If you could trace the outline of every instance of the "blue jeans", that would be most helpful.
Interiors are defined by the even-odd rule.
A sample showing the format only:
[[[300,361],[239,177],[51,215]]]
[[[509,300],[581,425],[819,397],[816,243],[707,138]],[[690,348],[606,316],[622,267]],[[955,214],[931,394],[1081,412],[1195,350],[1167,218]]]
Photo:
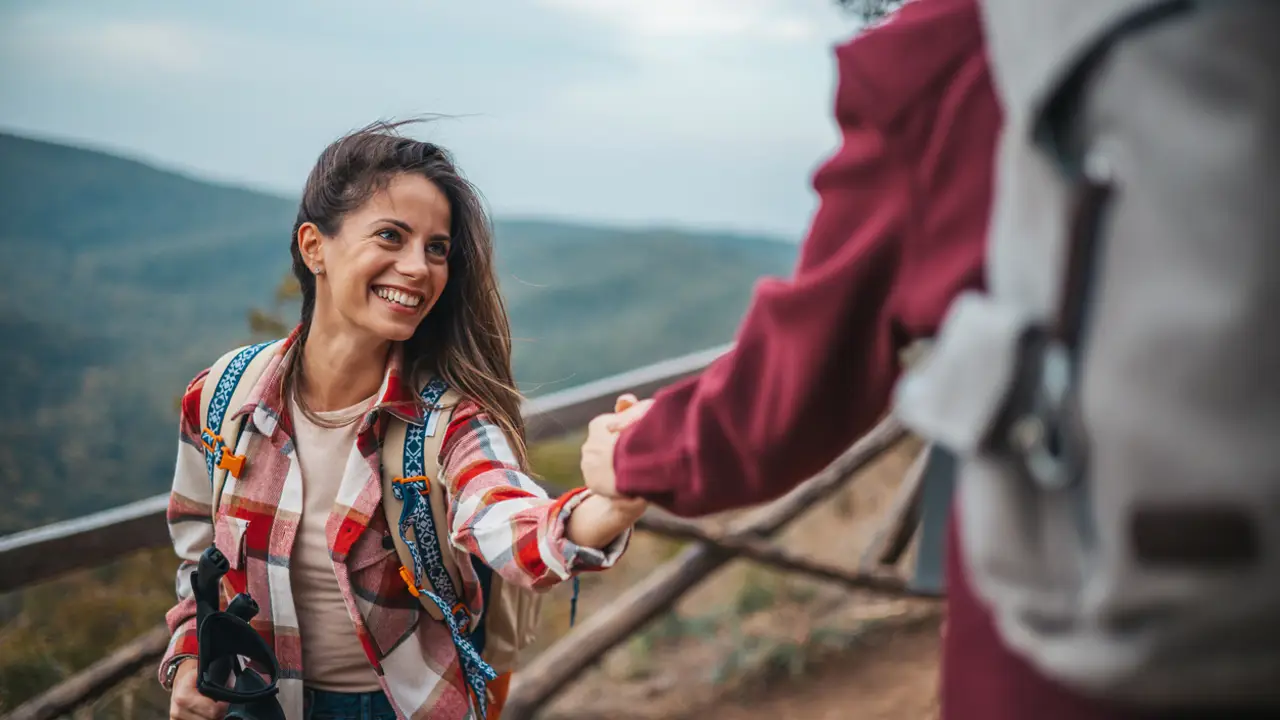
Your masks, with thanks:
[[[304,720],[396,720],[396,714],[391,703],[382,691],[358,693],[345,693],[325,691],[306,688],[304,692]]]

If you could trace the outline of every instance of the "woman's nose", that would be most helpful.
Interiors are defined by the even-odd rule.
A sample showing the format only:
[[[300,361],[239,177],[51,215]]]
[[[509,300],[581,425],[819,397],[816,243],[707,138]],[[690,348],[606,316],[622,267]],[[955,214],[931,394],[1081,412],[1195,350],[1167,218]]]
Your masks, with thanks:
[[[407,277],[416,278],[421,278],[426,277],[429,271],[429,264],[426,259],[424,253],[419,249],[411,248],[403,252],[398,260],[396,267],[399,272]]]

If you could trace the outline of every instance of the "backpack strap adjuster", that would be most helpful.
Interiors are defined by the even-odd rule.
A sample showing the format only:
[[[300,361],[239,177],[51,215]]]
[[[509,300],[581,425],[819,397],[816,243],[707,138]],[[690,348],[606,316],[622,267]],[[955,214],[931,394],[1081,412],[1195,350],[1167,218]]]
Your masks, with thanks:
[[[227,470],[234,477],[239,479],[243,470],[245,459],[244,455],[237,455],[228,447],[223,438],[206,427],[202,429],[201,436],[202,444],[206,452],[212,455],[215,469]]]
[[[423,475],[408,477],[397,477],[393,478],[392,482],[397,485],[405,486],[420,483],[419,493],[424,496],[429,495],[431,484],[430,478]]]
[[[420,596],[420,592],[413,574],[405,565],[400,565],[399,574],[412,596],[416,598]]]
[[[457,601],[450,611],[458,627],[463,628],[470,628],[472,621],[472,616],[470,610],[462,601]],[[399,575],[412,596],[418,598],[424,590],[417,586],[413,573],[406,566],[400,565]]]
[[[472,618],[470,611],[460,600],[452,607],[452,612],[456,624],[459,628],[463,628],[469,630],[471,626]]]

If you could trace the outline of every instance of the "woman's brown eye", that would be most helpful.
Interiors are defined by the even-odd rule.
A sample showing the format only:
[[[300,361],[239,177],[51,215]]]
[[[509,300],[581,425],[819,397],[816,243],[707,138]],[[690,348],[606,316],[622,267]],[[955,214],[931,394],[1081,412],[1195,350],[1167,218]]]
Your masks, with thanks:
[[[377,236],[390,242],[398,242],[400,238],[400,234],[396,231],[391,229],[385,229],[378,232]]]
[[[449,244],[441,242],[437,242],[435,243],[431,243],[428,247],[428,253],[437,257],[447,257],[449,252]]]

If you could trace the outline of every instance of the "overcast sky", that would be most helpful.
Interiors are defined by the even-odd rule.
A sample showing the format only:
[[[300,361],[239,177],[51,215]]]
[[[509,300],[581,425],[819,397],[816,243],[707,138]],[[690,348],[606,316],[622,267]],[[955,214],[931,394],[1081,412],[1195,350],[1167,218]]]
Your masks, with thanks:
[[[294,195],[322,146],[343,132],[379,118],[438,112],[455,116],[418,133],[450,148],[498,214],[566,217],[629,224],[656,223],[774,233],[798,240],[814,204],[809,175],[838,142],[831,117],[834,76],[832,45],[850,36],[857,26],[828,0],[229,0],[205,3],[135,0],[5,0],[0,5],[0,128],[108,149],[208,177]]]

